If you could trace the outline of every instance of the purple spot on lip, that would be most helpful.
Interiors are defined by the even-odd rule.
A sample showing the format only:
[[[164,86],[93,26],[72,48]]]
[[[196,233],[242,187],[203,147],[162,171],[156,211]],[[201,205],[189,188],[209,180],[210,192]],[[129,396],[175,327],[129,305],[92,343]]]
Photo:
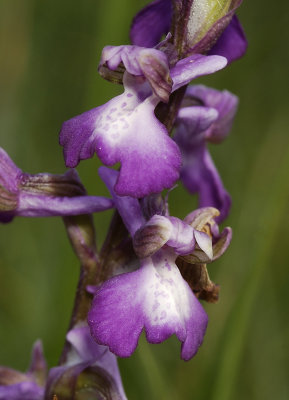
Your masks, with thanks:
[[[155,301],[154,305],[153,303],[152,311],[154,311],[159,307],[160,303],[157,301]]]
[[[165,319],[167,315],[166,311],[162,311],[160,318],[161,320]]]
[[[132,97],[134,95],[132,93],[128,93],[127,96],[128,97]]]
[[[125,102],[123,103],[122,103],[121,107],[123,108],[128,104]]]
[[[166,261],[165,265],[168,270],[171,271],[171,267],[169,263]]]
[[[169,296],[164,292],[166,291],[160,291],[156,290],[154,293],[155,297],[156,297],[160,296],[165,298]]]

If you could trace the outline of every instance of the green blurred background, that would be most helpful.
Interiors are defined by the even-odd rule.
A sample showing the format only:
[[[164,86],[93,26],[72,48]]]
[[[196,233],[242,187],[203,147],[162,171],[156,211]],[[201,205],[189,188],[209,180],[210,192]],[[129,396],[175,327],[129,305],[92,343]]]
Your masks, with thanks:
[[[288,44],[289,2],[282,0],[273,4],[267,0],[244,1],[239,13],[249,41],[247,56],[223,71],[198,81],[220,89],[225,88],[240,96],[240,108],[231,134],[223,144],[211,148],[213,157],[233,200],[233,208],[227,224],[233,227],[234,235],[231,247],[223,258],[208,268],[213,280],[221,285],[221,300],[215,305],[205,304],[210,320],[204,343],[196,357],[187,364],[179,359],[179,344],[174,337],[161,345],[148,345],[142,337],[139,348],[130,359],[119,360],[128,399],[151,400],[193,399],[204,400],[289,399],[288,363],[289,359],[288,286],[289,230],[288,226],[289,170]],[[128,43],[128,33],[131,17],[147,2],[134,0],[61,0],[0,0],[0,143],[23,170],[30,173],[45,172],[61,173],[65,170],[61,149],[58,144],[58,132],[63,121],[104,102],[122,90],[103,80],[96,73],[102,46]],[[0,226],[0,364],[24,370],[28,364],[32,342],[42,337],[49,365],[55,364],[60,353],[71,310],[78,277],[78,262],[69,245],[61,219],[31,219],[17,218],[12,224]],[[78,171],[90,194],[107,194],[97,175],[98,162],[94,159],[81,163]],[[179,187],[171,196],[171,212],[182,218],[197,204]],[[111,213],[107,212],[95,217],[99,245],[103,240]]]

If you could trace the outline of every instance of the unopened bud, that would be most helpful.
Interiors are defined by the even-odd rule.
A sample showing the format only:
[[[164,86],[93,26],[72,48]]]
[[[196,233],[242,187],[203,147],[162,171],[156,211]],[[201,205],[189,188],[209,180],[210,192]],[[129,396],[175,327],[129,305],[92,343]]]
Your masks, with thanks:
[[[231,20],[236,10],[243,0],[173,0],[173,7],[174,11],[172,29],[175,43],[180,53],[207,53],[214,45]]]

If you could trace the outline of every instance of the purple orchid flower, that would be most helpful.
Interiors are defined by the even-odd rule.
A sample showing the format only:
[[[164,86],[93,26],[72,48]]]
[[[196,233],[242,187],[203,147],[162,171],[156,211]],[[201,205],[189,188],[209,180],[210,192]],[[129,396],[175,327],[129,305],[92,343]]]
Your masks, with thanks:
[[[120,357],[129,357],[135,349],[140,335],[144,328],[149,343],[160,343],[175,333],[182,344],[181,358],[188,361],[197,351],[203,340],[207,324],[207,315],[189,287],[182,277],[180,272],[175,263],[177,256],[191,254],[196,247],[206,253],[207,258],[212,258],[212,244],[211,239],[206,233],[198,231],[179,219],[171,217],[156,215],[145,224],[138,200],[128,197],[121,197],[116,194],[113,188],[117,179],[118,172],[102,167],[99,172],[101,177],[108,187],[114,199],[117,208],[135,242],[135,249],[140,258],[140,268],[135,271],[115,276],[96,288],[92,307],[88,315],[88,321],[92,335],[98,343],[108,346],[111,351]],[[139,242],[143,240],[146,244],[146,237],[153,235],[147,233],[151,226],[156,227],[158,232],[153,246],[140,246]]]
[[[233,7],[230,7],[226,14],[218,19],[211,28],[207,30],[204,37],[198,40],[189,51],[189,53],[202,53],[204,52],[208,54],[221,55],[227,58],[228,64],[240,58],[245,54],[248,44],[242,27],[238,19],[234,14],[236,8],[240,5],[241,1],[235,1]],[[157,45],[163,35],[165,35],[170,31],[173,15],[173,0],[155,0],[143,8],[135,17],[132,23],[130,34],[132,44],[139,46],[152,47]],[[197,8],[202,6],[201,2],[193,1],[191,6],[192,8],[191,12],[195,12],[195,18],[193,17],[191,23],[191,30],[196,36],[200,29],[197,22],[198,20],[196,11],[193,7]],[[216,43],[218,32],[222,33]],[[206,21],[205,14],[204,12],[204,21]]]
[[[15,216],[36,217],[59,216],[68,216],[86,214],[97,212],[109,209],[114,206],[112,200],[104,197],[87,196],[84,187],[83,187],[75,170],[71,170],[62,175],[44,174],[40,174],[32,175],[24,173],[16,166],[4,150],[0,147],[0,222],[10,222]]]
[[[199,207],[204,207],[211,206],[216,208],[221,212],[218,223],[225,219],[229,212],[231,203],[230,197],[225,188],[209,153],[207,149],[206,142],[218,143],[225,139],[231,128],[238,104],[238,98],[229,92],[225,91],[221,92],[201,85],[188,87],[184,101],[187,107],[180,108],[176,123],[176,130],[174,138],[178,144],[182,152],[183,158],[183,163],[181,171],[181,179],[184,185],[190,193],[199,193]]]
[[[12,369],[4,367],[0,367],[0,400],[44,400],[44,388],[46,376],[46,363],[43,354],[42,343],[38,341],[33,345],[31,364],[27,373],[22,373]]]
[[[50,369],[48,376],[45,395],[47,399],[52,397],[55,392],[61,393],[61,388],[64,384],[65,392],[65,399],[74,398],[75,390],[84,395],[88,392],[92,398],[110,398],[114,400],[125,400],[127,399],[124,391],[115,355],[110,352],[107,347],[99,345],[91,338],[88,327],[84,322],[70,330],[66,337],[71,346],[66,363],[63,365]]]
[[[123,80],[124,88],[124,93],[105,104],[71,119],[63,124],[60,134],[60,143],[64,148],[64,155],[67,167],[75,167],[80,160],[92,157],[95,152],[105,165],[110,166],[120,162],[120,172],[115,189],[118,195],[129,196],[140,198],[151,193],[156,193],[173,186],[174,182],[178,179],[181,160],[179,148],[169,136],[165,126],[156,118],[154,111],[157,104],[161,101],[167,101],[170,93],[187,84],[197,77],[212,73],[226,66],[226,58],[218,56],[210,56],[194,55],[178,62],[170,71],[166,55],[161,51],[154,49],[141,48],[137,46],[127,46],[113,47],[109,46],[103,50],[101,65],[105,64],[112,69],[116,69],[121,61],[126,69]]]
[[[125,395],[115,355],[110,352],[107,347],[97,345],[90,335],[88,327],[84,322],[70,330],[67,335],[67,340],[70,345],[67,361],[64,365],[52,368],[47,375],[47,370],[41,342],[37,341],[33,347],[31,364],[27,373],[23,373],[4,367],[0,367],[0,400],[38,400],[53,399],[55,393],[59,394],[59,399],[70,399],[75,398],[76,391],[84,395],[88,393],[95,398],[110,398],[114,400],[127,400]]]

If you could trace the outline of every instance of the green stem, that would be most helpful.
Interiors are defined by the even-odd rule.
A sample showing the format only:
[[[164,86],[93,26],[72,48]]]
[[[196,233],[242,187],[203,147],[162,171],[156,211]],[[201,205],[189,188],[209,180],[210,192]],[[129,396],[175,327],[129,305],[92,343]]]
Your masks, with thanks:
[[[86,321],[87,316],[92,300],[92,295],[86,291],[86,287],[89,285],[95,285],[99,282],[97,281],[100,262],[97,254],[95,240],[95,234],[93,222],[91,215],[82,215],[78,216],[68,217],[63,218],[69,239],[76,254],[81,264],[79,281],[75,297],[74,305],[68,330],[72,329],[78,322]],[[59,364],[65,363],[70,347],[69,343],[66,340],[60,359]]]

